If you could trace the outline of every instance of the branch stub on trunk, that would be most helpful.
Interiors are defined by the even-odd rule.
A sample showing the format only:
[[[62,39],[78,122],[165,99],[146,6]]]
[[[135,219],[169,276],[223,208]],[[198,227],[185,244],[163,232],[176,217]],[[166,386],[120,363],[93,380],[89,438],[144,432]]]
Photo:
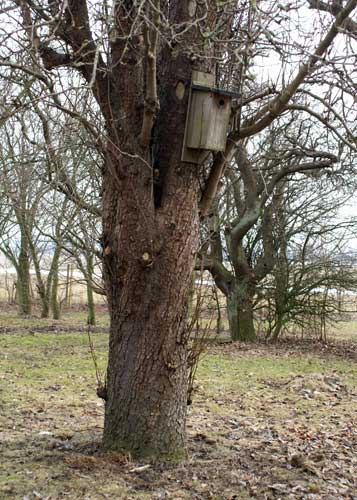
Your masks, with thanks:
[[[141,258],[141,261],[145,268],[146,267],[151,267],[153,264],[153,258],[149,252],[144,252]]]

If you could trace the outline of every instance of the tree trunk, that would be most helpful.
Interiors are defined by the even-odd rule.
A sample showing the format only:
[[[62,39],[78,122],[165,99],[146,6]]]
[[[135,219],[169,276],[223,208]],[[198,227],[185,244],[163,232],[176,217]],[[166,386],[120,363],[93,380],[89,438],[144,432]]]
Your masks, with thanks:
[[[87,278],[86,282],[87,296],[87,324],[93,326],[96,324],[94,295],[92,279],[93,277],[93,255],[89,253],[86,257],[87,269],[87,274],[86,272]]]
[[[58,244],[55,249],[51,266],[51,270],[52,274],[51,278],[51,291],[50,289],[51,297],[51,306],[53,317],[56,320],[60,319],[61,311],[60,305],[58,299],[59,270],[59,263],[61,248]]]
[[[30,264],[29,247],[27,235],[21,230],[21,237],[20,250],[18,262],[17,277],[17,292],[18,302],[20,310],[20,314],[26,315],[30,315],[32,308],[30,294]]]
[[[244,284],[236,284],[226,297],[227,303],[227,313],[231,338],[234,341],[253,341],[256,339],[256,335],[254,323],[253,306],[254,288]]]
[[[49,285],[51,278],[51,271],[47,279],[47,283],[43,280],[41,270],[41,266],[36,247],[32,239],[32,233],[25,228],[24,231],[26,231],[29,244],[29,249],[31,253],[32,261],[35,270],[37,283],[36,282],[36,286],[37,292],[40,298],[41,304],[41,318],[48,318],[50,309],[49,290]]]
[[[149,147],[137,139],[141,133],[143,121],[140,95],[142,91],[140,67],[136,64],[127,65],[120,75],[122,109],[119,114],[127,116],[119,133],[123,140],[117,143],[118,131],[112,133],[108,154],[109,162],[104,170],[103,183],[103,245],[105,278],[111,319],[105,417],[103,442],[106,449],[128,452],[134,457],[177,461],[186,455],[185,442],[185,429],[187,402],[187,320],[188,298],[199,238],[198,198],[200,191],[200,166],[181,162],[181,158],[193,61],[185,50],[176,54],[165,45],[160,54],[158,68],[160,110],[157,115]],[[190,20],[187,1],[170,3],[170,19],[179,21]],[[199,32],[192,29],[187,32],[187,43],[200,36]],[[204,60],[201,70],[210,70],[215,63]]]
[[[49,316],[50,309],[49,290],[49,281],[50,277],[49,276],[47,282],[46,286],[42,279],[40,269],[38,273],[36,268],[37,280],[37,288],[41,301],[41,318],[48,318]]]
[[[48,298],[45,295],[43,299],[41,293],[40,295],[42,304],[41,311],[41,318],[48,318],[49,316],[49,310],[50,310]]]
[[[65,303],[67,308],[70,308],[72,305],[73,294],[74,264],[71,260],[70,262],[67,266],[66,287],[65,296]]]
[[[108,182],[104,179],[104,257],[106,284],[111,318],[109,355],[107,378],[107,396],[103,442],[106,449],[130,452],[133,457],[179,460],[185,455],[185,426],[187,399],[187,368],[186,364],[188,299],[198,240],[198,216],[197,187],[192,166],[185,166],[181,176],[172,181],[176,185],[163,207],[153,210],[152,192],[145,186],[136,196],[118,197],[113,181]],[[133,168],[143,168],[141,163]]]
[[[277,313],[276,315],[274,328],[272,330],[271,334],[267,338],[271,337],[271,339],[273,342],[277,341],[278,337],[279,337],[284,325],[284,314],[281,314]]]

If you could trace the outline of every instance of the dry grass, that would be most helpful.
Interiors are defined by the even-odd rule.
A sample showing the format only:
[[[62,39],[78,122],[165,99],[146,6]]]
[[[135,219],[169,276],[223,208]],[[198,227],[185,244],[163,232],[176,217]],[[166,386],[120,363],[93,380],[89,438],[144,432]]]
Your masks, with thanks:
[[[1,412],[0,422],[1,438],[0,499],[114,499],[138,500],[151,499],[214,499],[218,500],[281,499],[339,500],[355,498],[356,456],[354,446],[356,442],[356,344],[338,344],[323,349],[318,345],[303,344],[297,345],[282,344],[274,346],[228,344],[211,348],[199,367],[198,383],[188,421],[188,460],[179,466],[153,465],[142,468],[144,464],[131,462],[129,455],[105,455],[101,452],[100,443],[104,407],[95,394],[96,385],[94,369],[85,333],[37,333],[34,326],[30,332],[0,334]],[[95,332],[92,336],[96,347],[99,367],[105,370],[108,335]]]

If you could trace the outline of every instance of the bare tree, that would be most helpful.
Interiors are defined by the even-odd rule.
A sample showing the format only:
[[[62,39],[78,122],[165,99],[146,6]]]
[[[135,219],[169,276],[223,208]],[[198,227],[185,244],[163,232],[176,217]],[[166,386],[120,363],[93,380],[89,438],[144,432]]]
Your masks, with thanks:
[[[29,315],[32,309],[30,268],[34,255],[38,255],[36,245],[35,222],[43,193],[43,186],[40,180],[34,175],[34,164],[36,155],[21,132],[22,122],[8,120],[7,124],[1,128],[1,155],[0,166],[2,203],[4,208],[1,212],[2,225],[0,249],[3,253],[12,263],[16,269],[17,277],[16,283],[18,304],[20,309],[20,313]]]
[[[279,193],[285,182],[296,177],[302,177],[307,185],[316,178],[341,175],[341,171],[348,171],[350,166],[348,161],[339,159],[337,155],[330,151],[334,149],[338,154],[338,142],[332,149],[332,142],[325,137],[325,150],[318,150],[319,143],[315,141],[315,134],[319,139],[326,134],[320,126],[316,127],[308,121],[298,122],[293,115],[289,121],[282,119],[269,128],[269,133],[259,141],[247,144],[238,149],[232,162],[226,169],[225,178],[221,188],[221,194],[203,233],[203,243],[199,254],[198,265],[211,272],[217,285],[226,297],[228,319],[232,340],[254,340],[256,336],[253,313],[255,297],[258,285],[269,275],[277,264],[279,249],[284,241],[275,234],[285,214],[278,207],[280,197]]]
[[[352,261],[343,257],[347,246],[356,229],[356,218],[342,217],[339,211],[349,198],[349,194],[338,193],[335,185],[325,180],[316,180],[314,184],[308,187],[300,182],[285,184],[279,192],[279,199],[276,205],[279,215],[276,219],[276,236],[279,241],[275,268],[262,287],[261,296],[268,321],[265,325],[265,336],[275,341],[285,330],[290,331],[297,327],[308,335],[312,335],[315,329],[323,339],[326,335],[326,326],[340,318],[338,303],[338,290],[349,292],[356,290],[357,283]]]

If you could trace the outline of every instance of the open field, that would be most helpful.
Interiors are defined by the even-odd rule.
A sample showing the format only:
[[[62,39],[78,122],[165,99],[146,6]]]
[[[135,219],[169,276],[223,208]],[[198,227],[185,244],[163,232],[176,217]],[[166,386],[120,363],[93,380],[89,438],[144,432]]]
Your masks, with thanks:
[[[85,331],[87,328],[86,322],[87,318],[87,313],[86,308],[82,307],[63,313],[60,320],[54,320],[51,318],[40,318],[35,315],[24,318],[19,315],[16,308],[13,307],[6,309],[3,305],[0,309],[0,333],[6,333],[26,331],[40,332],[41,331],[48,331],[59,332],[64,330],[79,331]],[[109,315],[105,307],[96,309],[96,327],[104,329],[109,327]]]
[[[83,327],[85,313],[72,313],[53,328],[53,321],[48,321],[49,332],[42,330],[43,323],[35,318],[25,319],[26,325],[11,312],[0,314],[0,433],[1,437],[0,498],[28,500],[99,499],[153,500],[158,499],[214,499],[219,500],[282,499],[340,500],[357,498],[355,479],[357,475],[357,428],[356,424],[357,396],[357,342],[336,342],[326,346],[304,342],[281,343],[276,346],[229,344],[211,346],[200,365],[193,405],[189,408],[188,431],[188,459],[181,465],[146,464],[134,462],[129,457],[116,454],[103,455],[100,450],[100,438],[103,419],[103,402],[96,397],[96,381],[86,333],[77,330]],[[106,333],[92,333],[100,369],[105,370],[108,337]],[[99,322],[105,327],[106,323],[104,312]]]

